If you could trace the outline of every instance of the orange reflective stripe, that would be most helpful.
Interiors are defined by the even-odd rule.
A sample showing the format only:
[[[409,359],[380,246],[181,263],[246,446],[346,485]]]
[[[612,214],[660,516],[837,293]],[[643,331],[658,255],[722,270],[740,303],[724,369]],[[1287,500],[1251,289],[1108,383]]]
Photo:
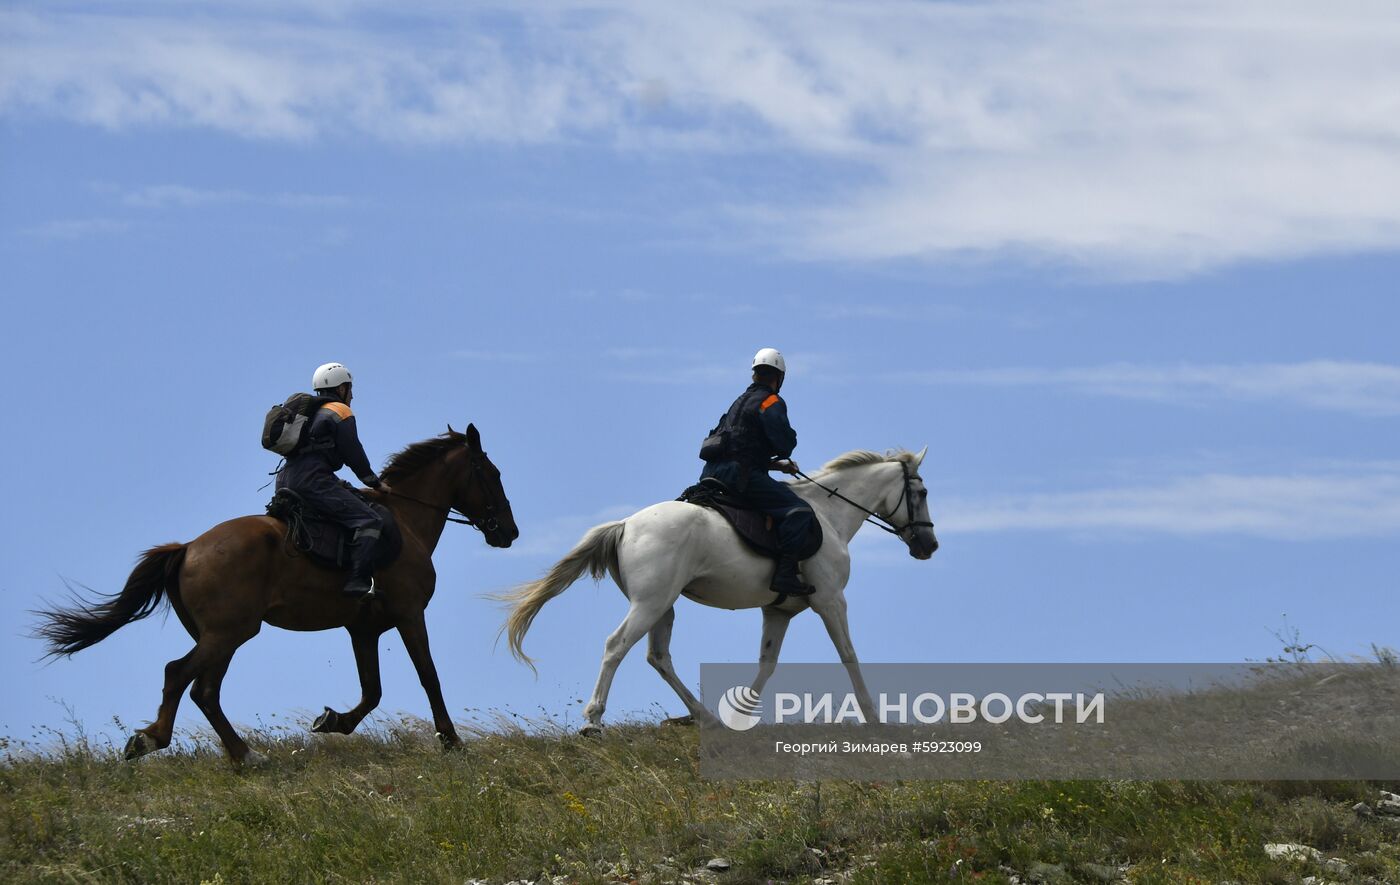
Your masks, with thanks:
[[[348,418],[352,417],[353,413],[347,405],[337,402],[332,402],[325,405],[321,408],[330,410],[342,420]]]
[[[771,394],[761,403],[760,410],[761,412],[765,411],[774,404],[780,400],[777,394]]]

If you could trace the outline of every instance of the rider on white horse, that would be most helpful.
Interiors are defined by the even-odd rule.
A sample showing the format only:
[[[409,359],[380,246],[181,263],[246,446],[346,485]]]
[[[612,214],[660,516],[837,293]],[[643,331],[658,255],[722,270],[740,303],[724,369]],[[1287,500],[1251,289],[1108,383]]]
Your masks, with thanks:
[[[829,462],[812,477],[790,486],[813,510],[823,530],[823,545],[802,567],[812,593],[775,602],[770,588],[771,560],[748,548],[725,518],[712,509],[674,500],[650,506],[625,519],[596,526],[540,579],[501,595],[512,606],[504,628],[512,653],[529,664],[521,643],[542,607],[587,572],[597,579],[610,574],[629,601],[627,616],[606,641],[597,683],[585,713],[584,734],[599,730],[613,676],[625,655],[643,636],[648,638],[647,660],[678,695],[696,721],[717,722],[676,674],[669,652],[675,603],[682,595],[702,604],[729,609],[760,608],[763,616],[758,675],[752,689],[760,693],[773,672],[790,618],[810,607],[820,616],[847,671],[866,721],[876,721],[877,712],[863,680],[849,630],[845,594],[851,563],[848,543],[867,521],[899,537],[915,559],[928,560],[938,547],[928,509],[927,491],[918,472],[925,452],[851,451]]]
[[[701,450],[707,461],[700,478],[720,481],[731,495],[772,518],[776,528],[777,544],[780,554],[770,587],[780,597],[809,594],[812,588],[804,583],[798,573],[798,555],[809,534],[814,516],[812,509],[790,486],[767,475],[773,468],[792,475],[798,468],[790,458],[798,439],[789,422],[786,403],[778,394],[785,378],[786,367],[783,355],[774,348],[759,349],[752,363],[753,383],[734,401],[714,431],[721,436],[716,445]]]

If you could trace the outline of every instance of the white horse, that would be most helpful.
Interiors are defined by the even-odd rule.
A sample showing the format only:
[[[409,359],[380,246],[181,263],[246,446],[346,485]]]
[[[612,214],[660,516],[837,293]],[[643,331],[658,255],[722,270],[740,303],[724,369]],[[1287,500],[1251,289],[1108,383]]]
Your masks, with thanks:
[[[500,597],[511,604],[505,628],[512,654],[533,668],[533,663],[522,649],[523,638],[542,607],[589,571],[595,580],[609,573],[631,604],[625,619],[606,641],[599,677],[585,715],[584,734],[598,732],[614,673],[626,654],[643,635],[649,635],[648,661],[677,694],[698,723],[712,724],[717,721],[676,675],[669,653],[675,603],[681,595],[707,605],[730,609],[762,608],[764,618],[755,691],[760,693],[774,669],[790,618],[810,606],[822,619],[846,669],[867,722],[878,720],[850,638],[844,592],[850,573],[849,543],[870,515],[887,522],[915,559],[928,560],[938,547],[928,509],[926,489],[917,471],[928,450],[916,453],[901,451],[886,455],[868,451],[851,451],[829,462],[812,479],[795,481],[791,486],[813,509],[824,533],[821,549],[800,565],[805,581],[815,588],[810,595],[789,597],[779,605],[769,586],[774,562],[748,548],[725,518],[707,507],[672,500],[650,506],[626,519],[596,526],[540,580],[522,585]]]

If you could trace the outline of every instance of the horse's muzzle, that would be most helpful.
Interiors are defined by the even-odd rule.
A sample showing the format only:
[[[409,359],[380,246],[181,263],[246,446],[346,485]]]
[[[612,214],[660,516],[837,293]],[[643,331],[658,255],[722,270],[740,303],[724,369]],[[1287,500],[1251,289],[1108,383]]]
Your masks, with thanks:
[[[936,538],[929,541],[917,541],[909,545],[910,555],[916,559],[923,561],[930,559],[940,546]]]
[[[493,519],[489,525],[482,528],[486,529],[483,533],[488,545],[499,548],[509,548],[515,539],[519,538],[519,530],[515,525],[502,526]]]

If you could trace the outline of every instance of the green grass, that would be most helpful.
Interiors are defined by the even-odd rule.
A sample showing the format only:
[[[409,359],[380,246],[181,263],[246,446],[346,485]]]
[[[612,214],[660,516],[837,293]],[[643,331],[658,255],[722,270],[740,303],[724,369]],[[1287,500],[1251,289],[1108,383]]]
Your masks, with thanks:
[[[854,882],[1008,881],[1006,868],[1023,873],[1037,863],[1061,864],[1078,881],[1087,881],[1083,863],[1128,864],[1131,882],[1295,882],[1312,873],[1332,881],[1400,882],[1400,827],[1383,818],[1356,816],[1350,806],[1374,798],[1379,785],[1348,783],[1045,782],[717,783],[698,779],[696,730],[644,724],[615,726],[600,740],[563,734],[479,733],[459,752],[443,754],[425,727],[412,722],[353,737],[305,738],[284,730],[252,734],[251,743],[273,758],[266,769],[235,772],[211,744],[199,740],[129,764],[79,738],[39,756],[0,746],[0,878],[5,881],[276,882],[454,882],[559,877],[578,883],[679,881],[716,856],[727,857],[734,867],[710,878],[723,882],[809,882],[824,875]],[[1351,863],[1345,875],[1266,858],[1265,842],[1303,842]]]

